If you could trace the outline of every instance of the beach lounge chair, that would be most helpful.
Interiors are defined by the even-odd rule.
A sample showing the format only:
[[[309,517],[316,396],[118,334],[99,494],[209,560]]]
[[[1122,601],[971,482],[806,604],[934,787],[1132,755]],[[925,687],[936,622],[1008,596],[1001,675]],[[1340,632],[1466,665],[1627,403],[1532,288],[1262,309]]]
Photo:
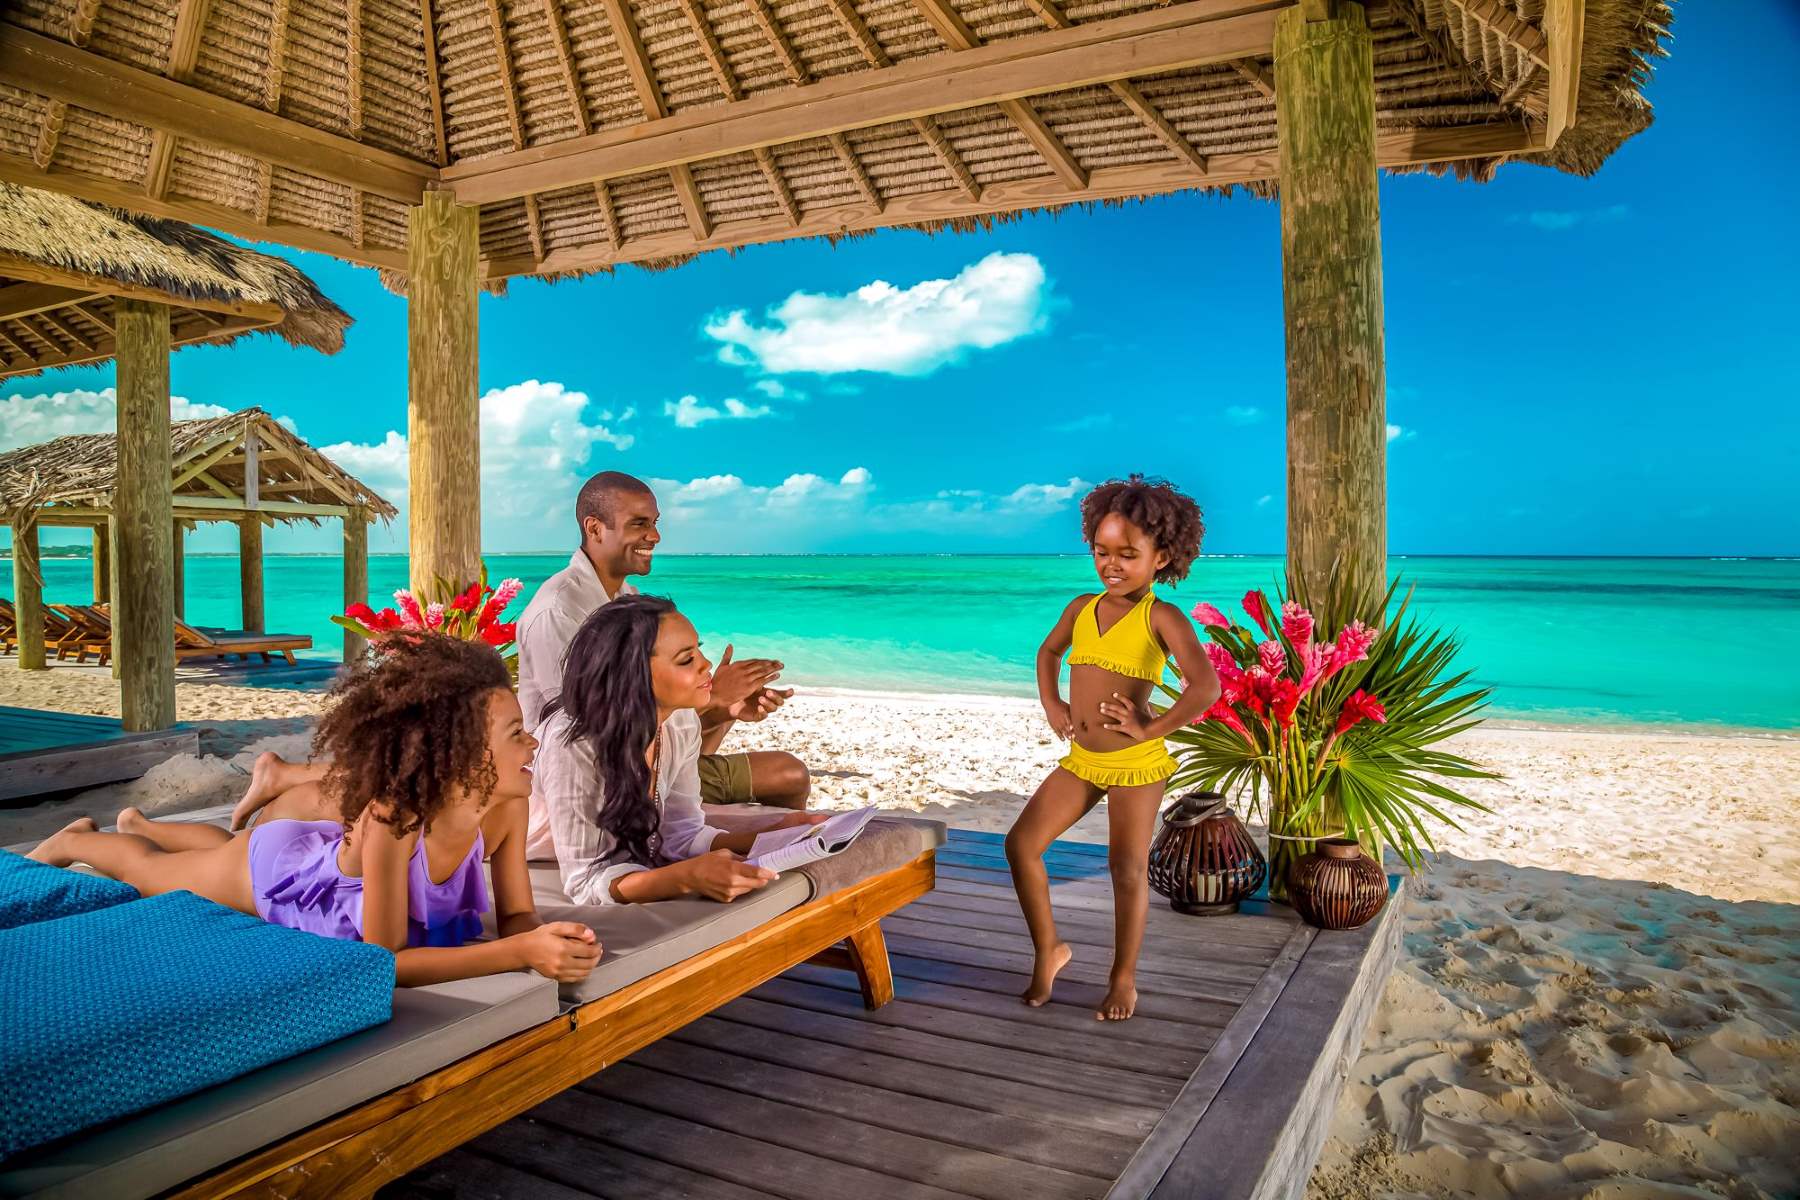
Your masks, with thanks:
[[[57,660],[65,660],[72,654],[78,663],[86,663],[89,654],[95,655],[98,665],[107,665],[111,657],[111,621],[99,607],[91,606],[50,604],[45,606],[46,648],[55,650]]]
[[[246,631],[212,631],[193,626],[178,619],[174,621],[177,661],[195,658],[216,657],[223,660],[234,653],[247,662],[252,654],[259,654],[264,662],[272,661],[272,655],[280,654],[290,666],[295,664],[294,651],[310,649],[314,643],[309,635],[265,634]]]
[[[0,597],[0,652],[12,653],[17,643],[17,623],[16,612],[10,600]]]
[[[545,919],[582,918],[595,927],[607,950],[600,969],[570,988],[524,972],[394,992],[392,1021],[173,1102],[0,1162],[0,1196],[67,1197],[102,1195],[130,1200],[166,1193],[181,1200],[249,1194],[291,1197],[363,1197],[414,1168],[526,1110],[803,961],[855,970],[865,1003],[876,1008],[894,995],[879,921],[932,888],[943,827],[937,822],[883,817],[844,854],[792,873],[728,906],[697,900],[586,909],[568,905],[553,864],[532,864],[533,887]],[[223,823],[228,811],[198,815]]]

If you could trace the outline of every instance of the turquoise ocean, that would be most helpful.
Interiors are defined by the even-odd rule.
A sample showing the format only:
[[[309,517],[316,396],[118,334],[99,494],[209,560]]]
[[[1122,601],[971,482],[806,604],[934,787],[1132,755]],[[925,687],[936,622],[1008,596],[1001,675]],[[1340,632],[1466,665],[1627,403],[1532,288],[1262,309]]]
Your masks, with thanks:
[[[1414,604],[1430,621],[1457,631],[1464,643],[1462,663],[1495,692],[1490,716],[1549,723],[1680,725],[1800,731],[1800,673],[1787,651],[1800,644],[1800,560],[1465,558],[1394,558],[1392,568],[1416,588]],[[644,590],[672,597],[695,621],[714,656],[729,640],[740,654],[781,657],[793,685],[1032,696],[1034,650],[1068,597],[1094,587],[1086,556],[658,556],[652,576],[636,581]],[[271,555],[265,563],[267,628],[314,636],[313,658],[336,657],[342,637],[327,617],[340,609],[341,565],[336,557]],[[1204,557],[1186,582],[1163,593],[1185,609],[1204,599],[1232,612],[1247,588],[1274,584],[1282,563],[1272,557]],[[187,617],[193,623],[237,627],[239,608],[236,556],[189,555],[186,566]],[[490,578],[520,577],[528,589],[508,614],[515,617],[540,582],[567,563],[567,554],[491,555]],[[44,559],[48,601],[85,603],[91,599],[91,569],[85,557]],[[405,557],[377,555],[370,562],[374,605],[406,582]],[[10,571],[0,573],[0,588],[10,593]]]

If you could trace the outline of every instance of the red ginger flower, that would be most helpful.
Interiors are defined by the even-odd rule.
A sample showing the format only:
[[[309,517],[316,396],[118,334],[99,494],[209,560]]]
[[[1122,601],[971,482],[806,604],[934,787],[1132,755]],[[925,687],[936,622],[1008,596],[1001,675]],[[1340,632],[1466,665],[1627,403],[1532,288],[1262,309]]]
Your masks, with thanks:
[[[1267,602],[1260,591],[1252,590],[1245,593],[1242,602],[1245,611],[1256,623],[1266,636],[1273,637],[1274,632],[1271,626]]]
[[[1292,679],[1282,678],[1275,681],[1272,687],[1270,706],[1271,715],[1284,727],[1291,724],[1302,694],[1297,684]]]
[[[1282,605],[1282,628],[1289,642],[1298,650],[1303,650],[1311,640],[1314,632],[1314,619],[1311,613],[1302,607],[1298,602],[1290,600]]]
[[[1364,720],[1379,724],[1386,723],[1387,715],[1381,700],[1358,688],[1345,702],[1334,729],[1334,736],[1343,734]]]
[[[1215,720],[1234,730],[1248,741],[1252,740],[1248,730],[1230,703],[1221,698],[1193,723],[1200,724],[1210,720]]]
[[[482,584],[475,582],[466,591],[456,597],[448,606],[448,610],[452,612],[473,612],[480,603],[483,592]]]
[[[480,631],[481,640],[490,646],[499,647],[515,641],[516,623],[510,622],[490,625]]]
[[[394,592],[394,598],[399,608],[402,622],[405,627],[411,629],[425,629],[424,615],[417,600],[411,592],[402,589]]]
[[[378,619],[374,611],[366,603],[356,602],[347,606],[345,616],[358,621],[371,628],[375,627]]]
[[[1286,667],[1286,655],[1282,646],[1276,639],[1262,642],[1258,647],[1259,661],[1262,668],[1272,676],[1282,675]]]

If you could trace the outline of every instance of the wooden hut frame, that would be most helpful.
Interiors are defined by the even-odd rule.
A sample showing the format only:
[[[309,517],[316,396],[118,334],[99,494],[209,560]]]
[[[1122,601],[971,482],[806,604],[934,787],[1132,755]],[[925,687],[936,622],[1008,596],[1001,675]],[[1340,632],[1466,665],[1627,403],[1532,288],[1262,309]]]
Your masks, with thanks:
[[[239,529],[243,628],[262,633],[264,618],[262,535],[264,526],[280,522],[339,520],[343,527],[345,604],[367,599],[367,527],[374,519],[393,520],[396,508],[257,407],[222,416],[170,424],[167,487],[171,534],[151,539],[171,584],[163,597],[143,597],[141,603],[166,607],[174,619],[183,617],[183,533],[204,521],[230,522]],[[91,527],[94,531],[95,601],[112,600],[116,612],[128,612],[133,589],[120,561],[128,549],[121,519],[120,490],[129,455],[128,443],[114,434],[70,435],[0,455],[0,507],[13,529],[20,666],[44,661],[43,623],[24,614],[41,611],[42,597],[36,550],[38,527]],[[114,648],[122,679],[133,652],[130,629],[114,623],[125,644]],[[346,634],[346,661],[361,652],[361,640]],[[173,677],[173,629],[171,624],[168,676]]]

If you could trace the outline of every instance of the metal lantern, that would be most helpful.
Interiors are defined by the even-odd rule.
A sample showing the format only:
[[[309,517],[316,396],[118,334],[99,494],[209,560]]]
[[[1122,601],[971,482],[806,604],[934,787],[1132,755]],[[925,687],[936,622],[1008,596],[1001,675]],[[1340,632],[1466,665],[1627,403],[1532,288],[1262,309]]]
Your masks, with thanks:
[[[1162,825],[1149,851],[1149,881],[1153,889],[1169,899],[1175,911],[1201,916],[1235,913],[1241,901],[1256,892],[1267,876],[1267,863],[1243,822],[1232,811],[1224,797],[1218,793],[1197,791],[1180,798],[1163,814]]]
[[[1347,930],[1359,927],[1379,912],[1388,897],[1387,878],[1381,865],[1365,855],[1356,840],[1341,838],[1321,839],[1313,852],[1295,861],[1290,871],[1289,888],[1292,905],[1304,921],[1328,930]]]

